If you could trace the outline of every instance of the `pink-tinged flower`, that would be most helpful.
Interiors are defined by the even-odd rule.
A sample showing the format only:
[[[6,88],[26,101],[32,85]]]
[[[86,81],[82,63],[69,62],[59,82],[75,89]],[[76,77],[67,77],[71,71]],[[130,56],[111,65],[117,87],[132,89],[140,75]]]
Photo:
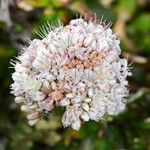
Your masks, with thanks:
[[[107,27],[101,22],[99,23],[87,22],[80,18],[71,21],[69,25],[63,27],[61,23],[58,27],[54,28],[48,24],[44,26],[39,34],[44,38],[41,40],[36,39],[31,42],[29,47],[25,48],[21,55],[18,58],[18,60],[14,66],[15,70],[12,76],[14,82],[11,86],[12,92],[16,97],[14,102],[19,103],[23,103],[21,110],[27,112],[27,118],[30,125],[33,125],[42,118],[44,112],[52,111],[57,106],[65,107],[66,110],[62,118],[62,122],[65,127],[70,126],[76,130],[79,130],[81,126],[81,122],[92,120],[98,121],[102,119],[104,115],[116,115],[124,110],[126,104],[125,100],[128,95],[128,91],[127,87],[128,83],[126,79],[131,74],[129,71],[126,59],[120,59],[119,56],[121,52],[119,44],[120,42],[116,36],[109,27]]]

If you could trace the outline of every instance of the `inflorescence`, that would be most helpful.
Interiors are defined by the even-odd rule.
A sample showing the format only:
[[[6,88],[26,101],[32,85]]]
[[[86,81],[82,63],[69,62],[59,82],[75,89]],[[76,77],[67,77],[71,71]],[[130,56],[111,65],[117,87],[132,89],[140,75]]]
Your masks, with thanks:
[[[18,103],[22,103],[21,110],[27,112],[27,117],[29,125],[33,125],[42,118],[44,113],[52,110],[59,106],[66,108],[62,118],[63,127],[71,126],[74,130],[79,130],[83,122],[91,120],[100,121],[104,115],[116,115],[125,109],[126,102],[126,98],[128,95],[128,83],[126,79],[131,74],[128,68],[127,60],[119,58],[121,51],[119,46],[120,42],[115,34],[113,34],[109,26],[103,25],[103,22],[95,23],[91,21],[87,22],[81,18],[70,21],[69,25],[64,26],[60,22],[58,27],[54,27],[47,24],[42,28],[39,34],[42,38],[42,40],[36,39],[30,42],[29,47],[25,48],[21,55],[17,57],[17,60],[14,64],[15,71],[12,76],[14,82],[11,86],[12,92],[16,97],[14,102]]]

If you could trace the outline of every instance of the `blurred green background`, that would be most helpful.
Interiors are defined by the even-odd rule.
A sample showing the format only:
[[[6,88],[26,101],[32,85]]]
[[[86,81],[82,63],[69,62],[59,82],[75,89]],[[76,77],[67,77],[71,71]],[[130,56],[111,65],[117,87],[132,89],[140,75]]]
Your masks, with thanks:
[[[0,150],[51,150],[87,150],[150,150],[150,1],[148,0],[68,0],[0,0],[1,4],[0,9]],[[122,56],[127,58],[131,64],[133,76],[128,79],[129,80],[130,96],[129,95],[126,111],[115,117],[107,117],[100,122],[90,121],[81,126],[80,132],[75,131],[70,128],[63,129],[61,122],[62,111],[58,109],[49,114],[45,119],[40,121],[35,127],[30,127],[27,123],[24,113],[21,112],[19,107],[14,103],[14,96],[10,94],[9,86],[12,82],[11,75],[14,70],[10,66],[10,59],[14,58],[20,52],[22,47],[28,45],[29,39],[38,38],[35,31],[37,31],[42,24],[48,20],[54,24],[58,17],[65,25],[73,18],[76,18],[76,14],[80,14],[85,17],[89,18],[93,11],[99,19],[103,14],[105,22],[113,21],[112,29],[117,33],[121,40]]]

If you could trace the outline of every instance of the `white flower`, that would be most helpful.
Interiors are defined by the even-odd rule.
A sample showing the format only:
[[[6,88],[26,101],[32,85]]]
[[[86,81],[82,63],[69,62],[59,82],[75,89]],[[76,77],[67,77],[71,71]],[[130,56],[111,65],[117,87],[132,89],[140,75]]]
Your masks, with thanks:
[[[84,111],[81,115],[81,119],[84,121],[89,121],[90,118],[87,112]]]
[[[87,121],[91,119],[97,121],[101,120],[105,114],[108,115],[116,115],[125,109],[125,100],[129,93],[127,87],[128,83],[126,79],[131,73],[129,72],[127,60],[119,58],[121,51],[119,46],[120,42],[116,36],[109,27],[104,26],[102,22],[98,24],[91,21],[87,22],[80,18],[71,21],[69,25],[63,27],[62,24],[58,27],[54,28],[46,24],[46,30],[43,28],[39,34],[44,39],[40,40],[36,39],[30,42],[29,47],[25,48],[21,55],[18,56],[18,60],[14,66],[15,70],[12,76],[14,82],[11,86],[12,92],[16,96],[15,101],[17,103],[22,103],[21,109],[28,113],[27,118],[30,125],[33,125],[42,118],[42,114],[45,112],[51,111],[58,106],[65,107],[66,110],[62,118],[62,122],[65,127],[70,126],[76,130],[79,130],[81,126],[81,122]]]
[[[67,107],[65,112],[62,118],[62,122],[65,128],[66,127],[71,125],[75,130],[79,130],[81,125],[80,115],[82,114],[82,109],[80,108],[76,105],[72,106],[69,106]]]

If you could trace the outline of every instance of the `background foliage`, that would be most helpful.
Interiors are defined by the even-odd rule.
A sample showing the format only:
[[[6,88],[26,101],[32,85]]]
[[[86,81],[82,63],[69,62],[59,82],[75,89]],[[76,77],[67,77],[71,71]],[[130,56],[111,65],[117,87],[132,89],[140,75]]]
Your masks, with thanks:
[[[65,0],[16,0],[12,1],[8,0],[1,0],[0,13],[0,93],[0,150],[8,149],[9,150],[46,150],[50,149],[57,150],[75,150],[79,149],[84,150],[150,150],[150,1],[148,0]],[[130,87],[130,94],[126,111],[118,116],[112,118],[107,116],[105,119],[98,123],[91,121],[84,124],[78,133],[70,128],[63,129],[60,118],[61,118],[62,112],[59,108],[53,112],[49,114],[45,120],[41,120],[35,127],[31,127],[26,123],[25,115],[21,112],[19,107],[14,102],[14,97],[9,94],[9,85],[12,83],[11,76],[13,69],[9,68],[11,59],[18,54],[22,46],[28,45],[29,38],[33,39],[38,36],[34,33],[39,27],[42,24],[47,20],[53,23],[59,18],[66,24],[73,18],[76,18],[76,14],[80,14],[89,18],[94,11],[99,19],[103,15],[107,22],[113,21],[113,30],[118,33],[121,40],[122,57],[127,57],[132,64],[132,68],[133,76],[129,78]]]

